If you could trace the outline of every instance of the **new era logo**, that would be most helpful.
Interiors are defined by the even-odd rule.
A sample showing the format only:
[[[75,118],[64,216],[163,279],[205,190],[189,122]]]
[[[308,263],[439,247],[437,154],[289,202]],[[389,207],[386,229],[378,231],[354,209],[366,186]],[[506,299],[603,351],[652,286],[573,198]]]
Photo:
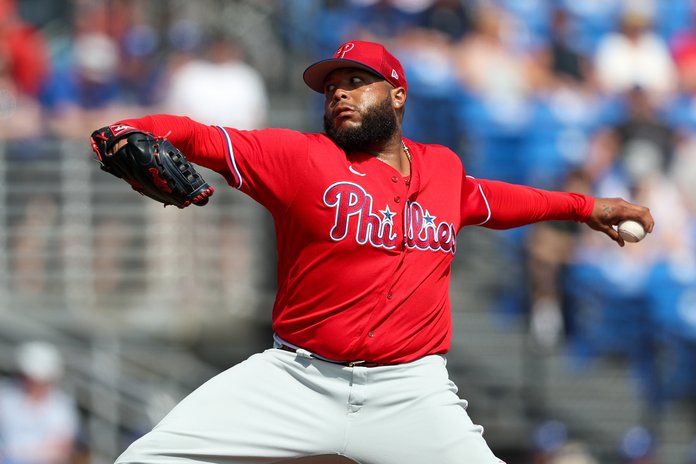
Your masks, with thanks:
[[[392,69],[391,73],[391,77],[398,80],[399,78],[398,74],[395,69]]]

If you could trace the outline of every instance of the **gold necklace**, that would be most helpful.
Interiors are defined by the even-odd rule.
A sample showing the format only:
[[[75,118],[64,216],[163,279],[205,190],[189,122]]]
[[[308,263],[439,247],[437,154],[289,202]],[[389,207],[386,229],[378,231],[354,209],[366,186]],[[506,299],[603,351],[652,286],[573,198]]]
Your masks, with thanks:
[[[402,145],[406,154],[406,155],[409,162],[410,164],[412,160],[411,154],[409,149],[406,145],[404,141],[402,139]]]

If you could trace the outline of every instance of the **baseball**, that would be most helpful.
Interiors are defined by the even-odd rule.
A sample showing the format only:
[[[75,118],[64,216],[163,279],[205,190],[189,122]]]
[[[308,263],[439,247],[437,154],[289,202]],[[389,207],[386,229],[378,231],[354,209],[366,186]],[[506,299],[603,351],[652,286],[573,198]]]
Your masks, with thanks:
[[[636,221],[630,220],[626,220],[619,223],[618,228],[618,232],[624,241],[633,243],[641,241],[645,237],[646,233],[642,225]]]

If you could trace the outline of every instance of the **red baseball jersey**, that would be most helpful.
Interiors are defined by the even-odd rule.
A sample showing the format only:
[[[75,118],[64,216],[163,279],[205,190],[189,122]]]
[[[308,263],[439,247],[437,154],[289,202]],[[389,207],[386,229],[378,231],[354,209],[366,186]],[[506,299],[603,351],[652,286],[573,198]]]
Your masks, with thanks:
[[[448,352],[452,335],[449,295],[450,265],[457,247],[456,235],[460,228],[471,224],[503,229],[549,219],[585,221],[591,213],[594,201],[586,195],[538,190],[528,187],[468,177],[457,155],[445,147],[404,140],[412,155],[411,177],[405,179],[393,167],[366,153],[346,153],[323,134],[277,129],[250,131],[203,125],[185,117],[159,115],[120,122],[169,138],[192,161],[221,173],[231,185],[252,197],[270,211],[275,221],[278,258],[278,291],[273,310],[273,329],[283,340],[334,360],[362,360],[388,363],[407,362],[429,354]]]

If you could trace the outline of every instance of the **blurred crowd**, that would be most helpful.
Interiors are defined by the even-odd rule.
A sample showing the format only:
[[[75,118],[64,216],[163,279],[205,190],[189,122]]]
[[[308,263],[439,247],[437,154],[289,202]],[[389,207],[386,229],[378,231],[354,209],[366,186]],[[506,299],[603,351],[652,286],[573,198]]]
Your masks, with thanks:
[[[14,0],[0,0],[0,139],[23,139],[49,136],[83,138],[86,130],[128,115],[141,114],[155,109],[176,113],[186,113],[205,122],[225,122],[237,127],[250,128],[263,126],[267,104],[265,86],[258,72],[242,60],[242,51],[233,35],[224,30],[223,25],[211,26],[190,19],[195,5],[184,5],[178,10],[181,15],[168,18],[153,18],[154,12],[162,13],[166,8],[152,8],[154,2],[121,0],[109,1],[80,0],[53,2],[71,13],[64,22],[54,24],[49,21],[43,29],[25,19],[36,15],[45,5]]]
[[[504,266],[525,277],[518,282],[502,282],[494,302],[498,314],[527,322],[531,338],[542,349],[563,349],[583,363],[601,357],[622,358],[636,375],[639,395],[656,410],[676,402],[696,400],[696,76],[696,1],[686,0],[278,0],[274,33],[283,51],[308,63],[349,39],[382,41],[404,64],[409,82],[409,103],[405,121],[405,135],[418,141],[445,144],[460,154],[470,175],[550,189],[580,191],[599,196],[619,196],[649,206],[657,222],[654,232],[643,243],[619,248],[605,237],[571,223],[546,223],[500,233],[499,257]],[[274,76],[248,64],[247,42],[211,13],[202,16],[193,2],[169,2],[176,7],[152,13],[154,2],[143,0],[81,0],[53,2],[65,7],[63,28],[46,18],[37,21],[40,2],[0,0],[0,137],[21,156],[31,159],[30,141],[54,137],[84,139],[92,129],[121,118],[158,111],[185,114],[200,121],[248,129],[264,127],[268,120],[268,82],[280,83],[280,91],[292,90],[300,75]],[[24,259],[18,272],[38,277],[37,263]],[[35,249],[38,244],[19,240],[18,249]],[[25,220],[47,220],[47,214],[27,215]],[[23,281],[31,293],[42,283]],[[238,1],[249,8],[262,8],[252,2]],[[98,264],[108,270],[118,264],[105,262]]]

